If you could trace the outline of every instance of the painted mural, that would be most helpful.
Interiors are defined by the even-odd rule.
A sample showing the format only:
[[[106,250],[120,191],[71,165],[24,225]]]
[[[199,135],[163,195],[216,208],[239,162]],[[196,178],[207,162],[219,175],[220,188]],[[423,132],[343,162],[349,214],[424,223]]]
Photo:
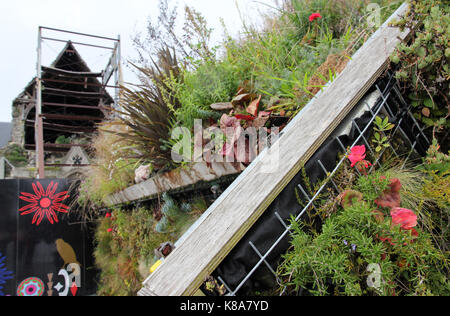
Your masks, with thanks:
[[[5,295],[2,290],[3,289],[3,285],[9,280],[13,278],[12,271],[7,270],[7,269],[5,266],[5,259],[7,258],[0,253],[0,296],[4,296]]]
[[[80,296],[96,294],[96,271],[93,260],[93,224],[85,223],[80,223],[70,210],[71,200],[71,181],[66,179],[38,180],[30,179],[0,180],[0,215],[2,219],[0,223],[0,296]]]
[[[51,224],[58,223],[57,213],[63,213],[67,214],[69,209],[67,205],[60,203],[70,197],[67,191],[56,193],[59,183],[51,181],[47,188],[45,190],[40,182],[36,181],[32,186],[34,194],[26,192],[21,192],[19,199],[29,203],[23,207],[19,211],[23,217],[25,215],[34,214],[32,224],[39,226],[44,218],[45,216]]]

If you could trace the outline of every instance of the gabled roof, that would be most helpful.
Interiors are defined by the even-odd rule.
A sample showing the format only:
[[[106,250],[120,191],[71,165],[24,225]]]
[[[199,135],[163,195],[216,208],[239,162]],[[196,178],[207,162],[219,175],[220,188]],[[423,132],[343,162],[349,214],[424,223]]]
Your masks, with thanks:
[[[63,70],[90,73],[91,71],[88,65],[83,59],[71,41],[68,41],[65,46],[58,55],[49,68],[55,68]],[[29,82],[21,93],[14,99],[13,104],[16,104],[18,100],[26,97],[28,92],[32,96],[36,77],[32,77],[34,78]],[[106,91],[105,95],[107,99],[106,103],[113,103],[113,98]],[[95,78],[92,78],[96,84],[102,84],[99,80]],[[48,73],[43,69],[42,74],[43,78]]]

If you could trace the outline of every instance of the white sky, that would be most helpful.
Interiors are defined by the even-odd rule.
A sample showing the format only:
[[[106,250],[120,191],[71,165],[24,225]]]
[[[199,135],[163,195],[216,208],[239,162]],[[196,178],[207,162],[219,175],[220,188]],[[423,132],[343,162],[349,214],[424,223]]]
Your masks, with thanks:
[[[157,0],[38,0],[0,0],[0,37],[1,41],[0,58],[0,122],[6,122],[11,121],[11,105],[13,100],[36,74],[36,54],[38,26],[44,26],[116,38],[120,34],[122,45],[122,56],[124,62],[134,56],[134,49],[131,44],[131,36],[138,31],[143,31],[148,17],[152,17],[155,22],[159,12]],[[193,7],[204,15],[208,21],[208,26],[214,28],[214,39],[220,42],[223,33],[218,19],[223,18],[226,25],[231,34],[238,34],[242,24],[239,10],[245,18],[247,24],[250,21],[257,23],[258,11],[271,10],[266,4],[272,4],[275,0],[172,0],[171,4],[177,4],[181,10],[185,4]],[[101,70],[106,64],[108,51],[76,46],[82,56],[93,71]],[[43,48],[43,64],[48,65],[52,62],[64,45],[54,42],[44,41]],[[81,40],[75,36],[64,37],[48,31],[46,34],[66,40],[70,39],[74,41]],[[134,81],[133,75],[124,67],[124,81]],[[101,46],[109,42],[96,42]],[[182,11],[178,17],[183,18]]]

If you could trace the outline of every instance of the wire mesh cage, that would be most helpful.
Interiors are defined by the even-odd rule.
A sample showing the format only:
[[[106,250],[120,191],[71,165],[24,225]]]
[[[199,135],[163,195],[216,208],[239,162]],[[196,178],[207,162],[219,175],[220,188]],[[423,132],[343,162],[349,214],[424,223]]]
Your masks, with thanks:
[[[358,145],[365,145],[372,162],[369,172],[376,168],[382,168],[382,162],[388,159],[400,162],[402,168],[408,165],[420,162],[431,144],[430,140],[411,112],[410,107],[403,97],[399,85],[394,76],[394,72],[390,70],[384,76],[380,77],[360,103],[358,112],[349,114],[344,124],[351,132],[344,138],[334,133],[322,148],[310,160],[305,166],[306,172],[316,173],[309,184],[294,178],[291,186],[298,192],[297,199],[301,200],[296,209],[287,213],[277,207],[283,203],[274,203],[266,212],[263,218],[255,224],[253,229],[246,235],[214,273],[215,278],[221,283],[226,290],[226,295],[231,296],[249,295],[259,293],[265,289],[281,288],[276,294],[283,295],[288,295],[287,287],[283,286],[279,276],[276,271],[282,254],[288,250],[291,230],[290,220],[293,215],[297,221],[303,221],[308,214],[317,210],[320,196],[327,190],[333,190],[337,196],[343,190],[335,180],[336,174],[345,166],[349,149]],[[381,137],[385,139],[385,145],[378,149],[371,139],[376,118],[388,118],[390,124],[395,126],[388,134],[381,132]],[[376,101],[371,104],[367,102],[369,95],[376,96]],[[291,189],[288,196],[292,201],[296,199]],[[331,155],[330,150],[337,151]],[[355,171],[361,175],[360,170]]]

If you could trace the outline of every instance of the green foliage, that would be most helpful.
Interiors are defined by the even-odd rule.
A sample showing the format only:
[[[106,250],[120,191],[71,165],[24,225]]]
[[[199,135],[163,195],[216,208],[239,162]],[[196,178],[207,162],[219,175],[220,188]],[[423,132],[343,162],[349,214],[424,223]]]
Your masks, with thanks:
[[[205,200],[201,197],[194,199],[192,203],[182,202],[180,208],[175,200],[165,192],[162,197],[162,206],[154,205],[150,208],[136,208],[130,211],[119,209],[115,209],[112,213],[112,217],[105,217],[100,220],[95,234],[96,246],[94,253],[96,264],[101,271],[99,284],[98,295],[107,296],[135,296],[141,288],[143,280],[148,276],[150,267],[159,259],[155,257],[155,251],[162,243],[169,242],[175,243],[183,234],[207,208]],[[158,222],[158,209],[163,215]]]
[[[60,137],[59,135],[55,141],[55,144],[70,144],[71,140],[71,138],[69,137],[65,137],[64,135],[60,135]]]
[[[361,22],[367,13],[365,2],[349,0],[343,1],[334,1],[331,6],[329,1],[289,0],[283,2],[283,5],[276,8],[278,13],[265,19],[266,27],[261,30],[253,27],[245,26],[245,37],[238,39],[228,38],[225,43],[226,53],[225,61],[235,66],[237,76],[241,81],[248,80],[257,92],[264,94],[263,103],[267,103],[271,97],[279,97],[282,101],[282,105],[278,106],[276,110],[283,110],[288,113],[290,117],[295,116],[302,108],[326,83],[334,78],[337,72],[341,71],[349,57],[358,47],[371,30],[366,30],[366,25],[362,26]],[[310,23],[309,16],[316,11],[323,17]],[[395,5],[381,11],[383,16],[395,9]],[[398,3],[398,1],[377,1],[383,6],[390,3]],[[337,58],[326,60],[331,55],[338,55]]]
[[[183,202],[180,207],[165,191],[162,196],[162,203],[161,210],[162,216],[156,226],[156,231],[160,233],[169,233],[179,235],[192,224],[192,216],[195,215],[192,211],[192,207],[188,202]]]
[[[99,287],[97,294],[103,296],[125,296],[136,295],[137,291],[141,288],[143,278],[139,273],[138,268],[142,255],[148,255],[158,244],[158,240],[153,239],[150,242],[149,237],[153,230],[153,222],[151,213],[144,209],[138,209],[130,213],[119,210],[115,211],[112,218],[105,218],[100,221],[96,234],[96,248],[94,253],[96,264],[101,271]],[[108,228],[115,227],[113,232],[108,232]]]
[[[178,124],[191,130],[194,125],[194,119],[205,119],[212,118],[216,120],[220,119],[221,113],[210,110],[210,104],[229,101],[236,92],[238,85],[238,80],[235,75],[235,70],[230,64],[217,61],[206,61],[194,70],[190,71],[184,70],[182,80],[171,80],[167,83],[174,92],[174,95],[181,105],[175,111],[175,117]]]
[[[310,218],[299,224],[292,219],[292,246],[289,252],[283,256],[284,260],[277,270],[279,276],[289,291],[296,292],[301,289],[312,295],[396,295],[450,295],[448,245],[450,227],[449,156],[442,153],[435,139],[428,152],[423,164],[413,169],[403,169],[400,165],[385,169],[381,168],[369,174],[357,177],[356,181],[346,181],[354,172],[343,167],[344,178],[339,171],[333,179],[339,188],[345,187],[345,192],[352,192],[356,198],[350,203],[344,203],[345,195],[341,194],[337,197],[331,193],[316,201],[317,216],[323,223],[319,229],[309,226]],[[417,216],[417,224],[412,224],[413,229],[394,224],[393,212],[398,210],[397,205]],[[378,118],[375,124],[378,133],[394,128],[388,121]]]
[[[388,141],[389,137],[385,135],[387,134],[385,133],[391,130],[396,126],[393,124],[389,123],[389,118],[387,115],[384,120],[380,117],[378,115],[375,119],[374,124],[375,124],[374,131],[375,129],[374,137],[373,141],[375,145],[375,149],[377,153],[381,152],[384,148],[388,148],[390,146]]]
[[[177,59],[174,53],[169,50],[169,48],[159,50],[158,63],[154,63],[153,68],[145,68],[137,67],[141,74],[141,80],[143,84],[134,90],[123,86],[123,96],[121,104],[122,108],[120,119],[129,129],[127,132],[115,132],[116,135],[120,136],[123,140],[134,145],[137,149],[134,154],[135,158],[142,158],[152,163],[156,169],[161,169],[171,164],[172,162],[171,152],[165,146],[165,140],[170,139],[170,132],[172,121],[174,118],[174,112],[179,106],[179,102],[171,88],[166,83],[168,78],[179,78],[180,72]]]
[[[450,224],[449,220],[450,214],[450,156],[442,153],[436,140],[433,140],[433,144],[431,145],[423,164],[420,169],[424,172],[423,181],[419,196],[423,202],[424,218],[426,221],[428,231],[433,234],[434,238],[442,251],[449,252],[450,228]]]
[[[332,5],[328,0],[317,0],[313,1],[303,0],[292,0],[287,2],[288,6],[286,12],[287,17],[295,27],[295,37],[299,39],[304,38],[311,29],[311,25],[308,19],[311,13],[318,12],[320,13],[322,17],[319,23],[322,28],[327,27],[335,38],[344,35],[349,25],[355,25],[361,22],[359,21],[365,13],[367,3],[363,1],[348,0],[346,1],[332,1]]]
[[[28,161],[28,157],[27,153],[22,147],[17,144],[11,144],[6,147],[6,148],[2,150],[4,156],[9,162],[15,166],[20,167],[24,166],[26,165]]]
[[[439,128],[444,127],[448,128],[450,124],[447,120],[450,113],[450,107],[448,97],[450,93],[449,87],[450,71],[448,62],[450,57],[450,50],[448,46],[450,39],[450,8],[445,1],[433,0],[409,1],[411,6],[407,15],[395,24],[404,27],[412,28],[412,39],[402,42],[391,56],[391,60],[400,67],[396,74],[397,79],[401,80],[411,92],[409,98],[415,110],[415,116],[429,127]]]
[[[450,169],[450,154],[445,154],[440,151],[440,146],[435,138],[427,152],[427,156],[426,157],[423,165],[425,169],[431,171],[435,171],[438,173],[444,173]]]
[[[450,295],[450,285],[447,278],[448,266],[448,258],[433,243],[432,235],[419,228],[417,237],[407,231],[399,229],[399,226],[392,226],[388,212],[381,219],[374,215],[374,198],[386,189],[388,183],[384,180],[380,181],[380,172],[364,177],[360,177],[354,189],[363,193],[364,198],[360,203],[355,200],[326,219],[320,233],[312,234],[302,225],[293,221],[292,250],[284,256],[284,261],[279,268],[279,274],[291,290],[304,289],[315,295]],[[374,267],[379,269],[380,275],[373,274]],[[379,285],[374,285],[372,278],[379,281]],[[391,242],[382,241],[388,235]]]

